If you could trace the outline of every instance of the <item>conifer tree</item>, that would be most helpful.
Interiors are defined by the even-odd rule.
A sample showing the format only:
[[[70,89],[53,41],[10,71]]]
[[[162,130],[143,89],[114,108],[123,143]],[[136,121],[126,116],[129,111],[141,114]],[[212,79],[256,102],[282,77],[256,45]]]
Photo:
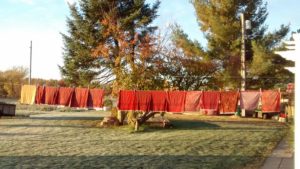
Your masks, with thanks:
[[[60,67],[62,74],[66,80],[73,83],[88,84],[98,76],[110,81],[114,80],[114,85],[117,90],[121,88],[135,89],[144,88],[151,88],[155,87],[157,77],[153,73],[155,68],[149,63],[153,60],[155,39],[154,32],[157,28],[150,25],[157,16],[157,10],[159,6],[159,0],[151,6],[143,0],[80,0],[77,8],[76,4],[70,5],[71,15],[67,22],[69,30],[69,35],[62,34],[65,42],[64,65]]]
[[[251,21],[252,25],[252,29],[247,32],[247,42],[246,40],[247,53],[246,57],[247,79],[248,88],[255,88],[259,85],[254,85],[255,78],[259,77],[254,70],[259,66],[261,70],[264,66],[266,69],[262,71],[269,76],[259,79],[262,88],[273,88],[277,83],[281,83],[280,77],[273,77],[275,69],[276,73],[286,77],[290,80],[293,79],[292,74],[284,69],[285,65],[291,64],[279,56],[273,54],[273,53],[279,45],[281,41],[287,34],[289,30],[289,26],[283,26],[278,30],[271,33],[267,33],[267,27],[264,23],[268,15],[267,10],[267,4],[262,1],[264,0],[255,0],[251,1],[245,0],[191,0],[196,12],[196,16],[199,24],[200,30],[203,32],[208,43],[206,48],[199,45],[194,45],[202,52],[198,52],[202,58],[208,57],[215,63],[217,64],[218,71],[215,72],[214,77],[220,81],[221,87],[240,88],[240,78],[241,34],[241,27],[240,14],[244,13],[246,19]],[[262,48],[255,48],[256,52],[252,50],[251,45],[254,41],[256,45],[265,48],[258,54],[257,50]],[[259,63],[267,65],[257,65],[260,56],[266,56],[267,62]],[[180,46],[185,51],[191,51],[191,46]],[[267,83],[271,78],[274,83]],[[175,41],[176,43],[182,41],[180,39]],[[281,65],[275,63],[280,61]],[[183,38],[187,39],[187,37],[179,37]]]
[[[109,82],[108,78],[112,77],[110,72],[107,68],[103,59],[94,57],[92,55],[91,50],[96,47],[101,38],[101,34],[99,31],[98,21],[101,16],[99,12],[100,7],[103,2],[94,0],[80,0],[78,9],[77,4],[69,4],[69,6],[71,13],[67,20],[68,33],[62,35],[64,42],[64,48],[63,57],[64,65],[59,66],[63,79],[70,85],[79,86],[83,86],[87,87],[92,81]]]

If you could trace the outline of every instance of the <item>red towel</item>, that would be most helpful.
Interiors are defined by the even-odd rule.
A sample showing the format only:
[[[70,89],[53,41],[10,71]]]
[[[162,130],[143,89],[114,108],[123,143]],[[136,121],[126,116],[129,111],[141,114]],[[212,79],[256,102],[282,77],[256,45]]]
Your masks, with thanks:
[[[125,111],[128,110],[135,110],[137,106],[136,107],[135,96],[135,91],[131,90],[122,90],[119,92],[119,96],[118,109],[121,110]]]
[[[74,97],[72,98],[71,105],[73,107],[78,107],[82,108],[87,107],[88,95],[88,93],[89,89],[87,88],[75,88]]]
[[[163,91],[151,91],[152,99],[151,110],[155,112],[163,112],[167,111],[167,104],[168,96],[167,92]]]
[[[273,91],[269,90],[267,91],[263,91],[262,94],[262,112],[280,112],[280,92],[278,91]]]
[[[207,113],[211,111],[214,113],[217,113],[218,109],[219,102],[220,98],[220,92],[216,91],[206,91],[202,93],[202,96],[200,102],[200,108],[206,112],[204,113]]]
[[[186,93],[185,91],[169,91],[168,94],[168,112],[183,112],[184,110],[185,103]]]
[[[37,89],[36,93],[35,102],[37,104],[44,104],[45,102],[45,90],[44,86],[38,86]]]
[[[150,91],[136,91],[135,93],[136,99],[135,97],[136,101],[136,110],[144,111],[145,112],[149,112],[151,110],[151,106],[152,96]]]
[[[240,94],[240,103],[241,109],[250,110],[248,111],[253,111],[257,108],[259,101],[260,96],[260,92],[258,91],[242,91]]]
[[[239,92],[231,91],[227,91],[229,92],[221,92],[220,95],[220,113],[223,114],[232,113],[236,112],[238,100]]]
[[[72,98],[74,92],[74,88],[62,87],[60,87],[59,90],[57,99],[57,103],[60,105],[66,106],[70,106]]]
[[[189,91],[187,92],[186,92],[185,109],[185,111],[189,111],[194,112],[199,111],[200,107],[200,100],[202,92],[200,91]]]
[[[45,104],[52,105],[58,104],[56,103],[58,92],[58,88],[54,87],[45,87]]]
[[[100,89],[91,89],[89,90],[88,103],[88,107],[92,107],[96,108],[103,107],[103,102],[104,90]]]

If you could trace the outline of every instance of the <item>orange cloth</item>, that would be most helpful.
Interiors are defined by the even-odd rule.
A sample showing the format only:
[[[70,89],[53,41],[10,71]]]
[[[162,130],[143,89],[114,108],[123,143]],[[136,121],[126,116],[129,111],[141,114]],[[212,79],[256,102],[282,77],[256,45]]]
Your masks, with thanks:
[[[273,91],[269,90],[267,91],[263,91],[262,94],[262,112],[280,112],[280,92],[278,91]]]
[[[200,100],[202,92],[200,91],[187,91],[186,95],[185,106],[185,111],[187,111],[194,112],[199,111],[200,107]]]
[[[37,87],[34,85],[23,85],[21,89],[21,93],[20,102],[22,104],[33,104],[35,103],[35,99]]]
[[[200,103],[200,109],[206,113],[207,114],[209,114],[209,112],[213,112],[215,115],[218,111],[220,98],[220,92],[216,91],[204,91],[202,94],[201,100]]]
[[[57,104],[65,106],[70,106],[71,102],[74,92],[74,88],[64,87],[60,87],[59,90],[57,100]]]
[[[59,88],[53,87],[45,87],[45,104],[52,105],[58,104],[55,102],[57,101],[58,89]]]
[[[88,97],[88,93],[89,89],[87,88],[75,88],[74,98],[73,96],[71,104],[72,107],[78,107],[83,108],[87,107]]]
[[[168,112],[183,112],[184,110],[185,103],[186,97],[186,92],[184,91],[169,91],[168,94]]]
[[[38,86],[37,89],[36,93],[35,102],[37,104],[44,104],[45,102],[45,90],[44,86]]]
[[[103,107],[103,102],[104,90],[102,89],[91,89],[89,90],[88,103],[88,107],[92,107],[96,108]]]
[[[220,95],[220,114],[227,114],[236,112],[238,100],[239,92],[231,91],[227,91],[229,92],[221,92]]]

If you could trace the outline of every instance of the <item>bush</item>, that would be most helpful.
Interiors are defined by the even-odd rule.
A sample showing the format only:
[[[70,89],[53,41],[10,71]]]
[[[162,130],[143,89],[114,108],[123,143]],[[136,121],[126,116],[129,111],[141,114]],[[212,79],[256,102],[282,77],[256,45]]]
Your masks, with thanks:
[[[112,107],[113,103],[112,100],[108,99],[107,98],[104,102],[104,106],[107,107]]]

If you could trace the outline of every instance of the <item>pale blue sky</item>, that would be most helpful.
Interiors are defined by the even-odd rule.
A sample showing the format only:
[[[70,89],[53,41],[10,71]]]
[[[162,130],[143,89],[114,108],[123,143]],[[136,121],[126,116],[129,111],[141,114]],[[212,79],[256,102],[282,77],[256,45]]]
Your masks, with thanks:
[[[66,16],[70,13],[66,1],[73,2],[77,0],[0,0],[0,57],[2,61],[0,63],[0,70],[5,70],[14,66],[29,66],[29,46],[30,40],[33,40],[33,59],[32,76],[35,78],[56,79],[60,79],[60,74],[57,66],[62,64],[62,50],[63,44],[59,32],[66,32]],[[203,39],[195,18],[193,6],[189,2],[189,0],[161,0],[162,2],[159,11],[159,16],[154,23],[162,29],[171,23],[177,22],[191,38],[199,40],[202,43],[206,43]],[[266,22],[269,26],[269,30],[273,30],[277,28],[282,24],[290,24],[292,30],[300,29],[300,12],[297,12],[300,5],[300,0],[267,0],[269,16]],[[153,0],[148,0],[148,2],[153,2]]]

